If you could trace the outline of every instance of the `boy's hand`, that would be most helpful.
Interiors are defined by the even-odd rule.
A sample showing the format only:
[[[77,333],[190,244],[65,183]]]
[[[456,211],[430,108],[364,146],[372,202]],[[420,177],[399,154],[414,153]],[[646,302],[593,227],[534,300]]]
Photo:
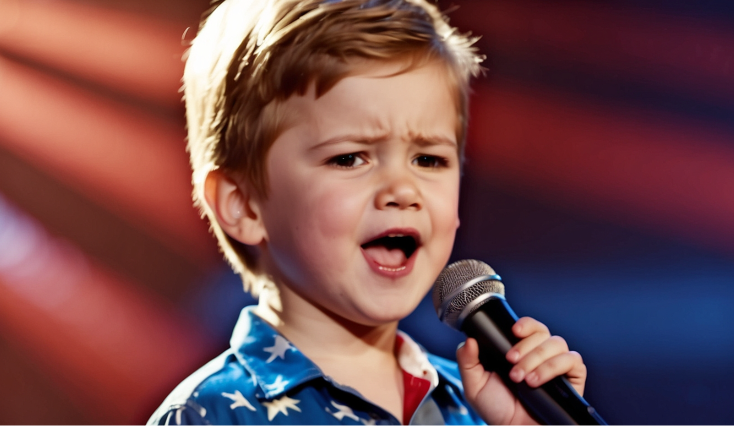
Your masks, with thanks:
[[[529,317],[524,317],[517,321],[512,328],[513,333],[521,340],[506,355],[507,360],[515,365],[510,372],[510,379],[518,383],[524,380],[532,387],[540,386],[553,378],[564,374],[579,394],[583,395],[587,371],[580,354],[570,351],[564,339],[558,336],[551,336],[547,327],[541,323]],[[465,344],[457,350],[457,360],[467,399],[481,417],[490,424],[537,424],[496,373],[485,371],[478,358],[479,350],[476,340],[469,337]]]

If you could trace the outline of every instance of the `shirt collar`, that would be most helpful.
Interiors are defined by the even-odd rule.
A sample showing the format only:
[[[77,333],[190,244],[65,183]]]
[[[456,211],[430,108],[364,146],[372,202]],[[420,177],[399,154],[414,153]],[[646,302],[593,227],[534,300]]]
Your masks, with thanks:
[[[260,389],[260,394],[255,396],[272,399],[309,380],[324,376],[322,371],[293,345],[266,322],[254,313],[254,306],[248,306],[242,310],[230,341],[231,346],[238,359],[251,374],[254,381]]]
[[[244,367],[249,371],[260,390],[259,398],[272,399],[307,381],[324,376],[320,368],[309,359],[269,324],[254,313],[255,306],[248,306],[242,310],[234,330],[230,343],[235,354]],[[405,333],[398,331],[398,362],[402,369],[413,376],[430,381],[432,391],[439,383],[439,373],[430,361],[425,351]]]
[[[397,334],[398,346],[397,356],[399,364],[404,371],[415,377],[429,381],[431,385],[431,390],[435,388],[438,384],[439,380],[438,372],[430,362],[425,351],[404,332],[398,330]]]

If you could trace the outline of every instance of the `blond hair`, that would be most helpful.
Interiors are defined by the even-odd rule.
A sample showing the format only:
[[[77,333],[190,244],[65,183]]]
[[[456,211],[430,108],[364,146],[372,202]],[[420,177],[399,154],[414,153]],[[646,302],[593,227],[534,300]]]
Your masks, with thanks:
[[[281,111],[284,101],[295,94],[304,95],[311,84],[315,85],[317,97],[321,96],[342,79],[359,71],[360,60],[401,61],[406,64],[404,71],[420,65],[429,60],[437,60],[446,65],[456,92],[458,122],[457,137],[462,148],[466,129],[469,78],[479,72],[482,58],[472,46],[474,39],[457,33],[433,4],[421,0],[225,0],[205,19],[189,51],[184,76],[184,91],[188,129],[188,147],[193,171],[194,201],[209,219],[214,233],[225,256],[235,271],[241,275],[246,289],[256,295],[267,280],[258,269],[256,251],[227,235],[218,224],[212,211],[204,200],[204,181],[210,170],[219,169],[231,177],[244,180],[263,197],[267,194],[265,159],[269,148],[283,129],[285,114]]]

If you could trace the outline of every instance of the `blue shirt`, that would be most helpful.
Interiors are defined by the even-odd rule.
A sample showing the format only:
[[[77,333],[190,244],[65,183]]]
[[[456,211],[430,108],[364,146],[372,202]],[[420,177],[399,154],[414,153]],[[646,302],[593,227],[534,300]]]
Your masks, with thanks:
[[[246,307],[242,312],[235,328],[229,349],[183,381],[166,399],[150,418],[148,424],[400,424],[400,420],[364,398],[354,389],[337,383],[332,379],[266,322],[253,313],[253,307]],[[420,382],[428,391],[418,405],[410,419],[410,424],[484,424],[467,403],[463,394],[463,387],[455,363],[427,353],[403,333],[399,332],[398,362],[406,375]]]

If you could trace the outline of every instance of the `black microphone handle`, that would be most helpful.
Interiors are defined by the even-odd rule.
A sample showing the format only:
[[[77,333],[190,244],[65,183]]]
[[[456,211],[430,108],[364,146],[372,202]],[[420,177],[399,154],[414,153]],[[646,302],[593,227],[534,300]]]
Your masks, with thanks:
[[[479,358],[486,371],[495,371],[507,386],[518,398],[530,414],[543,424],[554,425],[576,424],[601,425],[607,424],[595,410],[578,394],[565,377],[557,377],[537,388],[531,388],[524,380],[520,383],[516,383],[509,378],[509,373],[513,366],[506,358],[506,353],[520,340],[512,333],[511,328],[518,318],[504,298],[499,295],[492,295],[477,309],[464,319],[461,329],[467,336],[475,338],[479,345]]]

